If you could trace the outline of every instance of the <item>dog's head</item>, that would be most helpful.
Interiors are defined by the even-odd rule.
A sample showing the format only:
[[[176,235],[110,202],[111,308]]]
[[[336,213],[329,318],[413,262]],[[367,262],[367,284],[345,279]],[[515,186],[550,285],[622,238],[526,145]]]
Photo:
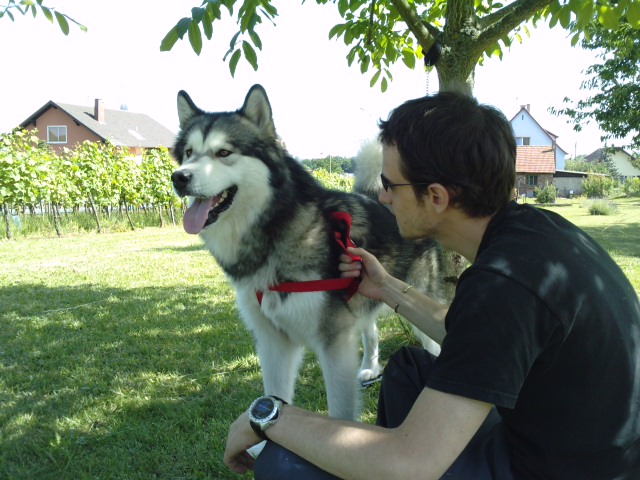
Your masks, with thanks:
[[[203,229],[223,219],[231,209],[236,209],[236,215],[252,216],[251,209],[258,205],[265,205],[272,193],[269,184],[270,171],[268,159],[277,157],[278,143],[270,104],[263,86],[254,85],[249,91],[241,108],[234,112],[208,113],[197,107],[185,91],[179,91],[177,100],[180,129],[174,149],[174,155],[180,166],[172,175],[174,188],[178,195],[191,197],[192,201],[184,217],[184,228],[189,233],[198,233]]]

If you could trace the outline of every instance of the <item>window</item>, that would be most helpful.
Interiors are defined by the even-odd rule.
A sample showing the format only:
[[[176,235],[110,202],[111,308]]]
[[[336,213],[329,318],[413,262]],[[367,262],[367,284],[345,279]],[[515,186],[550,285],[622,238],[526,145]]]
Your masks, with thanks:
[[[527,185],[530,186],[537,186],[538,184],[538,176],[536,175],[527,175]]]
[[[67,144],[67,126],[47,126],[47,143],[54,144]]]
[[[516,137],[516,144],[519,146],[529,146],[530,144],[530,137]]]

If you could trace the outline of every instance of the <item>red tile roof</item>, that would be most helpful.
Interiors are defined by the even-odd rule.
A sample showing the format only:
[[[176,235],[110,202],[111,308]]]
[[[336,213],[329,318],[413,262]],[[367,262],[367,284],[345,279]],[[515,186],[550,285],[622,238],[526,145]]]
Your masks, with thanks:
[[[555,173],[556,168],[553,147],[549,146],[517,146],[516,169],[516,173],[536,174]]]

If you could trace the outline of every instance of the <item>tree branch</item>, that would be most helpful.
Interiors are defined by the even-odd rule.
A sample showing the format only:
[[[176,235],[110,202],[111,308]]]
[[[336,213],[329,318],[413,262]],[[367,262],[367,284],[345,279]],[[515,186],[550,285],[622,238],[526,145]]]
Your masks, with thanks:
[[[550,4],[553,0],[517,0],[495,12],[483,17],[479,19],[479,25],[481,28],[481,33],[478,38],[478,43],[483,50],[496,41],[513,30],[525,21],[531,18],[534,14]]]
[[[409,29],[415,36],[422,48],[425,53],[432,47],[435,42],[436,38],[440,32],[437,28],[423,21],[423,20],[406,0],[390,0],[390,2],[396,9],[407,25]]]

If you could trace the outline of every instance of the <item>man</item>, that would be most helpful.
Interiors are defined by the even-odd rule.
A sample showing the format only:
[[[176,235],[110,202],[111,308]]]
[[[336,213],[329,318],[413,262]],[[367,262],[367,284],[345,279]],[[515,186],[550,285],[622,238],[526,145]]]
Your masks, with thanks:
[[[383,376],[377,426],[336,420],[287,405],[273,407],[273,420],[261,421],[260,402],[231,425],[224,461],[239,474],[254,466],[245,450],[261,440],[252,429],[270,440],[256,462],[256,478],[434,479],[441,478],[488,479],[640,479],[640,302],[628,280],[606,252],[585,233],[557,215],[511,201],[515,178],[515,143],[509,123],[501,113],[461,94],[443,93],[406,102],[380,124],[383,156],[381,201],[395,214],[400,231],[405,238],[433,237],[445,247],[461,254],[472,264],[461,276],[452,304],[447,308],[388,274],[372,255],[361,249],[354,249],[362,264],[343,256],[340,268],[345,276],[363,276],[358,293],[384,302],[443,345],[437,360],[421,349],[403,349],[390,359]]]

